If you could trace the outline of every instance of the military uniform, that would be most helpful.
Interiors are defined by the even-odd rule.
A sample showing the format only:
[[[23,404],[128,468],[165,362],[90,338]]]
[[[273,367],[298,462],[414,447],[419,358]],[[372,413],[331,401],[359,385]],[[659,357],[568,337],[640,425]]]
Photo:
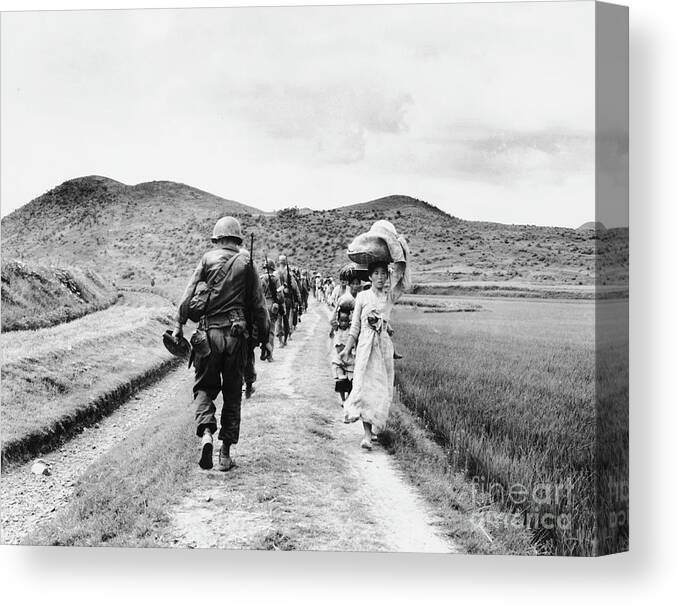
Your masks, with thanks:
[[[296,317],[295,312],[296,306],[296,302],[300,300],[300,293],[297,281],[292,272],[289,272],[285,266],[281,266],[277,272],[280,283],[283,289],[285,309],[282,315],[282,321],[279,322],[276,330],[276,334],[279,338],[284,335],[285,341],[296,325]]]
[[[223,398],[219,437],[225,444],[235,444],[239,440],[242,388],[249,346],[245,311],[248,307],[252,313],[252,323],[258,335],[269,335],[269,317],[258,276],[249,263],[249,256],[242,253],[236,244],[229,242],[221,247],[206,253],[199,262],[181,300],[177,317],[178,325],[184,325],[188,317],[188,305],[199,282],[208,282],[225,263],[235,256],[227,275],[210,297],[207,309],[200,323],[200,327],[206,330],[211,351],[208,355],[195,358],[195,381],[193,389],[195,406],[196,434],[201,437],[207,428],[213,435],[217,428],[214,400],[221,391]],[[245,300],[248,289],[250,293],[250,301]]]
[[[276,333],[275,328],[278,322],[279,316],[284,312],[284,308],[281,310],[280,302],[283,302],[282,289],[274,267],[260,274],[260,282],[269,313],[270,325],[268,340],[271,352],[273,351]]]

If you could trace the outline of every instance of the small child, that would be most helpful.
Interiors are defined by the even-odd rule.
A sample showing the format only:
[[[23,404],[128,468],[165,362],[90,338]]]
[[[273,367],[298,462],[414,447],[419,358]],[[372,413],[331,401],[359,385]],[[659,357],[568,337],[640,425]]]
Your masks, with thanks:
[[[332,365],[335,381],[335,390],[340,396],[342,404],[346,399],[347,395],[351,392],[355,359],[353,352],[343,360],[340,356],[341,352],[345,349],[350,333],[350,312],[346,310],[340,310],[338,316],[338,326],[335,332],[333,341],[334,349],[332,360]]]

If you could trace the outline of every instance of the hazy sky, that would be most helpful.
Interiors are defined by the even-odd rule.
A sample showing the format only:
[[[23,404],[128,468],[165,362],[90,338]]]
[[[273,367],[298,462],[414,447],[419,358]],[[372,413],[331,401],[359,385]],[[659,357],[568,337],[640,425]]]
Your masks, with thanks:
[[[575,226],[594,218],[594,36],[593,3],[543,3],[56,12],[3,13],[2,18],[2,215],[68,179],[89,174],[104,175],[129,184],[153,180],[178,181],[267,210],[293,205],[327,208],[396,193],[417,196],[465,219]]]

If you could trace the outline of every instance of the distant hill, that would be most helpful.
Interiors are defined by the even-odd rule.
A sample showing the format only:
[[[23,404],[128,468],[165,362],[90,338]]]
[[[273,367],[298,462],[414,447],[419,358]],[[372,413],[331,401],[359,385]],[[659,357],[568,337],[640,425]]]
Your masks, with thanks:
[[[447,217],[451,216],[442,210],[433,205],[421,200],[405,195],[391,195],[366,202],[340,207],[338,210],[350,212],[352,211],[365,212],[388,212],[393,210],[400,211],[401,215],[404,211],[409,213],[416,212],[421,212],[425,214],[438,214]]]
[[[592,230],[605,231],[607,229],[603,223],[598,221],[590,221],[592,222],[587,222],[583,224],[576,229],[580,230]]]
[[[378,219],[389,219],[410,241],[413,279],[420,283],[511,281],[547,284],[592,285],[597,265],[599,274],[607,281],[625,281],[624,265],[628,263],[628,230],[608,230],[605,234],[587,230],[465,221],[448,214],[429,203],[407,196],[391,196],[325,211],[290,208],[272,214],[177,183],[155,182],[130,186],[102,177],[86,177],[66,182],[2,219],[2,259],[13,258],[91,268],[116,285],[133,287],[154,285],[175,296],[181,293],[200,256],[211,247],[209,239],[215,221],[225,214],[237,214],[245,232],[255,234],[255,259],[257,264],[284,251],[292,264],[329,274],[348,261],[345,252],[351,240]],[[601,264],[599,252],[604,241],[607,263]]]
[[[45,267],[13,261],[3,262],[1,271],[2,279],[2,331],[36,329],[61,323],[110,306],[117,298],[116,291],[92,270],[83,271],[74,267],[63,268]]]

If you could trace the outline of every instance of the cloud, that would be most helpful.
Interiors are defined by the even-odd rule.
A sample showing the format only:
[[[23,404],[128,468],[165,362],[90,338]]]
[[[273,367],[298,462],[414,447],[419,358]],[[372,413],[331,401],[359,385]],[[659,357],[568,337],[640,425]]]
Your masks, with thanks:
[[[412,102],[412,97],[406,93],[391,94],[379,90],[333,85],[321,87],[311,87],[288,85],[256,84],[242,88],[229,97],[229,110],[273,138],[299,140],[307,143],[308,151],[313,152],[319,160],[331,163],[353,163],[364,159],[367,137],[371,134],[398,134],[408,132],[406,115],[408,107]]]
[[[7,13],[0,22],[3,64],[2,197],[4,213],[70,177],[97,172],[131,183],[159,178],[182,181],[266,208],[283,207],[293,201],[320,208],[401,191],[443,205],[461,216],[513,221],[582,222],[591,217],[593,155],[590,135],[594,125],[594,11],[590,3],[526,3],[510,3],[182,10],[84,11]],[[609,180],[620,173],[612,156]]]
[[[540,180],[556,182],[573,173],[591,174],[594,169],[594,135],[580,131],[550,130],[522,131],[498,130],[476,125],[453,125],[432,136],[422,137],[417,147],[419,151],[415,159],[416,168],[438,176],[447,176],[498,184],[518,181],[530,181]],[[411,153],[407,161],[412,162]]]

